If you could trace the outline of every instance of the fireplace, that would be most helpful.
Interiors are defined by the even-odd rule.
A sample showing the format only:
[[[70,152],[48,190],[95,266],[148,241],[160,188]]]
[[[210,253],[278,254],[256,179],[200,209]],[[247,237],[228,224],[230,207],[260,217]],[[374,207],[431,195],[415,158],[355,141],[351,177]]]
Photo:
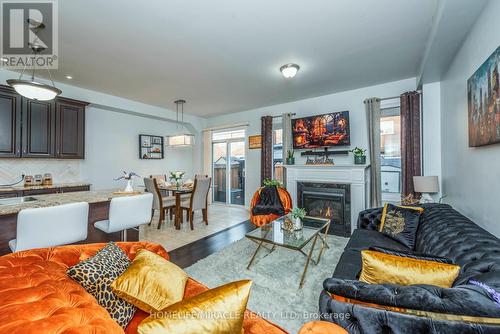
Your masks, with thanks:
[[[336,183],[302,182],[297,182],[297,202],[298,206],[306,209],[308,216],[332,219],[328,233],[341,236],[350,236],[351,232],[351,221],[350,184]]]

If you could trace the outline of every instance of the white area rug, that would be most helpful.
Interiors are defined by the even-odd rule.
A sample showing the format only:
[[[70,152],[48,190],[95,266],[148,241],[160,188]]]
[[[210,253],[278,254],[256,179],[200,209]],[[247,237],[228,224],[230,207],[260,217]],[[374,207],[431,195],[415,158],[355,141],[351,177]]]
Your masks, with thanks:
[[[305,256],[296,251],[278,247],[271,253],[261,248],[250,270],[245,269],[252,255],[258,245],[245,238],[228,246],[219,252],[215,253],[187,268],[186,271],[190,276],[211,288],[219,286],[236,280],[251,279],[253,283],[248,308],[293,334],[297,333],[303,324],[318,316],[319,309],[318,304],[323,281],[331,276],[349,238],[333,236],[328,236],[327,241],[330,247],[324,251],[320,262],[317,266],[311,262],[306,277],[304,287],[299,289],[299,284],[306,260]],[[313,256],[317,256],[319,249],[318,242]],[[307,255],[311,242],[304,249]]]

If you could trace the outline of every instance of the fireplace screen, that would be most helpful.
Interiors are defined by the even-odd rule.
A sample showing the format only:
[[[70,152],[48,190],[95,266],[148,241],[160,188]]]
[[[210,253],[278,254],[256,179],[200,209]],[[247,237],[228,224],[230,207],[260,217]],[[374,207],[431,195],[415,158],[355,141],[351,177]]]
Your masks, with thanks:
[[[346,184],[302,183],[298,182],[298,205],[306,210],[308,215],[313,217],[328,218],[331,222],[329,233],[344,236],[349,236],[351,231],[350,220],[350,185]]]

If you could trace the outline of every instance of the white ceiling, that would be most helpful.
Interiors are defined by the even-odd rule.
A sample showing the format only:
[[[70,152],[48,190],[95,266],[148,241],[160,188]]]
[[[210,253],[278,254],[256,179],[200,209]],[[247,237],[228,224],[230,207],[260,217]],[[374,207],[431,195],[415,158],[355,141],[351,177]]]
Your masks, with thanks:
[[[59,70],[55,74],[56,80],[78,86],[150,104],[174,109],[174,99],[186,98],[185,112],[201,116],[206,116],[250,109],[416,76],[423,57],[438,0],[249,0],[245,1],[225,0],[150,0],[146,1],[114,0],[59,0],[60,54]],[[279,72],[279,66],[290,62],[298,63],[302,68],[293,80],[284,80]],[[63,77],[69,73],[75,78],[69,82]]]

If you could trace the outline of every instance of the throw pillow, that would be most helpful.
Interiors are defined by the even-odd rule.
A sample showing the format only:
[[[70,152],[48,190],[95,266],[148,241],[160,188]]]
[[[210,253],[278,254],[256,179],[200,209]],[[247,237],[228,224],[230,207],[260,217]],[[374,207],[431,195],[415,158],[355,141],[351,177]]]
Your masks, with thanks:
[[[142,321],[138,328],[138,334],[197,334],[201,333],[210,334],[231,334],[242,333],[244,316],[252,282],[248,280],[244,280],[227,284],[211,290],[206,291],[198,295],[172,305],[161,311],[151,314],[151,316]]]
[[[126,271],[110,285],[115,294],[144,311],[150,313],[161,310],[183,299],[185,286],[188,276],[182,269],[160,256],[144,249],[139,251],[135,258]]]
[[[423,208],[402,206],[397,206],[390,204],[385,204],[382,214],[381,223],[379,229],[380,232],[399,242],[413,250],[415,245],[416,235],[421,214],[424,210]]]
[[[448,258],[425,254],[417,253],[409,251],[405,251],[387,248],[375,246],[368,248],[371,250],[382,253],[403,257],[406,257],[416,259],[433,261],[437,262],[451,264],[455,264],[452,260]]]
[[[460,266],[432,261],[415,259],[376,252],[371,250],[361,250],[362,258],[362,270],[359,280],[366,283],[375,284],[392,284],[405,285],[424,284],[433,285],[445,288],[451,288],[460,271]]]
[[[482,288],[483,289],[487,292],[489,296],[495,303],[499,308],[500,306],[500,292],[494,289],[488,285],[483,282],[478,281],[473,279],[469,279],[469,284],[475,285]]]
[[[92,257],[67,269],[67,275],[84,287],[88,292],[94,296],[99,304],[107,310],[110,315],[122,328],[126,327],[135,314],[136,307],[115,295],[112,290],[110,284],[117,278],[124,273],[130,264],[128,257],[116,244],[110,242]]]

